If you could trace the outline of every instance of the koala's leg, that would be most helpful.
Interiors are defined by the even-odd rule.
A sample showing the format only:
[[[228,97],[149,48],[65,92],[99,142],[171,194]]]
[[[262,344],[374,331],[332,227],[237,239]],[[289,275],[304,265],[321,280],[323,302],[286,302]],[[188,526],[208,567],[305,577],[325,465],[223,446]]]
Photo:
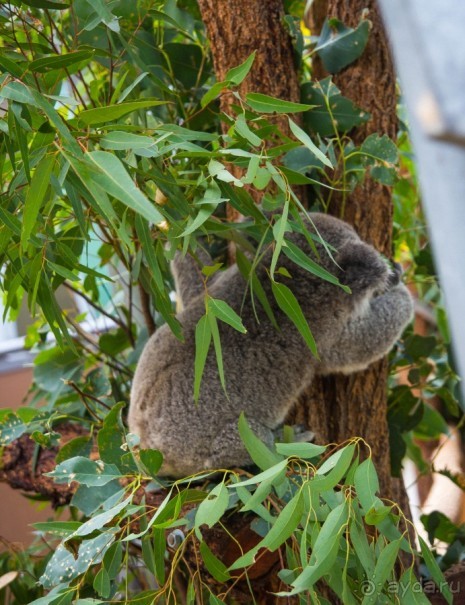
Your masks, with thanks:
[[[204,250],[198,247],[195,253],[195,258],[189,254],[184,255],[178,250],[171,264],[171,268],[175,282],[175,288],[183,309],[187,307],[192,300],[204,292],[204,277],[201,271],[202,265],[212,265],[213,261],[208,253]]]
[[[231,468],[237,466],[245,466],[253,463],[242,441],[238,431],[238,424],[236,419],[223,426],[211,444],[211,453],[209,457],[205,462],[205,468]],[[247,421],[250,427],[258,438],[271,448],[274,446],[274,438],[273,431],[255,419],[247,417]]]
[[[362,314],[351,319],[343,328],[338,338],[328,350],[321,351],[321,364],[317,369],[318,373],[325,373],[342,372],[346,374],[364,369],[371,363],[387,354],[401,334],[403,330],[412,318],[413,312],[413,301],[407,289],[403,284],[399,284],[382,294],[371,299],[368,307]]]

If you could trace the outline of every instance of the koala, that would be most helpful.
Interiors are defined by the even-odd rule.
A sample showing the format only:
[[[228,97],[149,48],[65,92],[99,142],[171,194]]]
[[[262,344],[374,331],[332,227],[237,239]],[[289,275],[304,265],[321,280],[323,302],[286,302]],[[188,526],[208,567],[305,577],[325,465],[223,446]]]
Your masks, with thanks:
[[[130,431],[140,436],[141,447],[159,449],[165,458],[160,475],[187,476],[208,469],[243,466],[252,463],[238,433],[238,417],[243,412],[256,435],[266,443],[273,444],[275,430],[282,425],[287,414],[301,392],[309,386],[316,374],[349,373],[364,369],[389,351],[412,317],[413,305],[408,289],[400,282],[400,271],[390,269],[388,264],[374,248],[361,240],[353,228],[339,219],[314,212],[305,220],[310,233],[317,231],[329,246],[325,248],[315,239],[316,254],[303,234],[294,232],[287,237],[350,289],[351,293],[308,272],[282,254],[277,265],[287,270],[289,277],[280,272],[275,278],[289,287],[297,298],[314,336],[320,358],[313,357],[295,326],[280,309],[274,299],[267,271],[271,258],[271,249],[256,269],[280,329],[276,331],[257,301],[254,310],[250,295],[244,296],[247,284],[234,264],[207,283],[210,296],[226,301],[241,316],[248,333],[243,334],[218,320],[226,378],[226,394],[220,383],[214,349],[210,348],[204,370],[199,401],[194,403],[195,326],[205,311],[205,286],[198,264],[189,256],[183,257],[178,253],[173,262],[173,274],[183,309],[178,315],[186,341],[180,342],[165,324],[148,341],[140,357],[133,381],[128,419]]]

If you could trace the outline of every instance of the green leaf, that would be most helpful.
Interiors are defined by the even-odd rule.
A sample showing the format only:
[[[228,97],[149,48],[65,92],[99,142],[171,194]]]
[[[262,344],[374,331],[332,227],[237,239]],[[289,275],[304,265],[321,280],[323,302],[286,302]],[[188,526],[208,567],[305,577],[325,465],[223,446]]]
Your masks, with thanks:
[[[229,81],[220,81],[222,82],[217,82],[211,86],[209,90],[205,93],[201,99],[200,103],[202,108],[206,107],[209,103],[215,99],[225,88],[229,86]]]
[[[183,237],[190,234],[194,232],[205,223],[205,222],[212,214],[216,208],[216,204],[211,204],[207,205],[203,205],[199,211],[197,215],[193,220],[189,217],[190,223],[186,229],[181,233],[179,237]]]
[[[67,536],[75,532],[82,524],[77,521],[53,521],[49,522],[41,522],[33,523],[32,525],[37,531],[45,533],[52,534],[56,536]]]
[[[150,202],[133,181],[128,174],[122,162],[114,155],[108,152],[100,151],[94,151],[87,154],[87,157],[98,167],[99,171],[91,174],[91,179],[105,191],[139,214],[144,218],[155,223],[162,222],[164,218],[156,208],[154,204]]]
[[[386,545],[380,552],[371,580],[372,584],[376,589],[373,594],[365,596],[362,602],[362,605],[373,605],[378,603],[378,597],[390,575],[394,572],[394,567],[401,544],[401,540],[397,540]]]
[[[268,318],[275,329],[279,329],[277,322],[270,304],[267,297],[264,289],[252,267],[252,264],[248,258],[238,249],[236,251],[236,262],[239,270],[243,277],[250,281],[250,295],[252,298],[256,295]]]
[[[247,420],[243,412],[241,412],[238,423],[238,428],[240,436],[252,460],[260,469],[265,470],[282,461],[282,457],[278,455],[267,447],[255,434],[248,424]]]
[[[114,580],[117,576],[120,570],[122,562],[123,556],[123,548],[121,543],[122,542],[118,541],[113,544],[110,547],[106,552],[103,558],[103,566],[106,570],[110,579],[110,580]]]
[[[396,166],[398,162],[398,152],[396,144],[386,135],[379,136],[375,133],[366,138],[359,150],[364,156],[364,164],[370,167],[370,174],[372,178],[386,185],[393,185],[397,177]]]
[[[241,64],[233,68],[229,69],[225,76],[225,80],[237,86],[244,80],[250,71],[255,59],[256,51],[255,51]]]
[[[275,520],[271,528],[263,540],[262,540],[254,547],[236,560],[228,569],[233,570],[249,566],[255,561],[255,557],[261,548],[266,548],[271,551],[277,550],[293,533],[299,525],[302,516],[304,505],[304,501],[301,489],[286,505]]]
[[[288,220],[289,206],[289,201],[287,198],[283,207],[282,214],[276,222],[273,227],[273,233],[275,240],[276,244],[274,248],[272,257],[270,265],[270,274],[273,280],[275,270],[284,241],[284,235],[288,227],[287,218]]]
[[[145,468],[150,476],[155,477],[160,469],[163,461],[163,457],[161,453],[157,450],[149,449],[140,449],[139,452],[140,459]]]
[[[350,538],[355,554],[358,558],[368,578],[372,577],[375,565],[375,559],[373,550],[370,547],[364,527],[361,520],[357,519],[352,519],[349,526]]]
[[[108,598],[111,593],[111,583],[110,578],[107,571],[104,567],[101,567],[94,579],[93,583],[93,587],[100,596],[104,598]]]
[[[290,118],[288,118],[289,124],[291,131],[298,140],[320,161],[329,168],[334,168],[331,162],[317,146],[313,142],[307,133],[303,130]]]
[[[348,28],[338,19],[332,18],[325,21],[315,50],[319,55],[323,63],[326,70],[331,73],[337,73],[361,56],[364,50],[368,40],[370,25],[369,20],[362,20],[359,24],[356,29]]]
[[[453,601],[453,596],[441,570],[433,554],[424,540],[418,535],[418,539],[420,543],[421,551],[425,564],[435,583],[439,588],[441,593],[447,601],[448,605],[452,605]]]
[[[305,459],[311,459],[320,455],[326,451],[327,446],[322,446],[311,443],[299,442],[292,443],[277,443],[276,448],[277,452],[288,457],[293,456]]]
[[[105,464],[100,461],[92,461],[81,456],[77,456],[61,463],[51,472],[44,474],[53,478],[55,482],[61,484],[69,484],[74,481],[89,486],[102,486],[116,478],[121,477],[121,473],[115,465],[111,464]]]
[[[295,245],[292,241],[285,239],[283,250],[284,254],[294,262],[306,270],[320,278],[341,287],[346,292],[350,293],[350,288],[340,283],[339,279],[334,276],[320,266],[303,252],[299,247]]]
[[[50,178],[55,162],[55,155],[45,155],[38,164],[35,170],[28,190],[26,196],[23,215],[21,235],[21,245],[24,250],[36,223],[38,215],[45,198],[45,195],[50,184]]]
[[[369,509],[368,509],[365,515],[364,520],[367,525],[371,525],[378,526],[388,517],[393,507],[383,505],[381,500],[379,500]]]
[[[138,214],[135,219],[135,225],[137,234],[141,244],[143,253],[155,282],[156,286],[160,292],[163,292],[165,288],[164,279],[159,264],[157,256],[155,251],[153,238],[151,234],[149,226],[142,216]]]
[[[223,482],[221,482],[212,489],[204,500],[200,504],[196,513],[194,527],[195,525],[196,534],[199,539],[201,539],[200,526],[205,524],[210,528],[220,520],[229,505],[229,495],[228,490]]]
[[[31,72],[42,73],[51,70],[65,68],[80,62],[90,60],[94,55],[94,50],[83,50],[74,52],[64,53],[61,55],[55,55],[46,57],[42,57],[31,62],[28,67]]]
[[[84,28],[90,31],[96,27],[98,23],[102,22],[112,31],[116,33],[120,33],[120,28],[118,19],[112,13],[109,9],[104,0],[87,0],[87,2],[98,16],[98,19],[94,19],[89,22],[88,21]]]
[[[354,483],[359,500],[365,513],[371,508],[376,505],[379,500],[376,495],[379,490],[379,483],[377,473],[371,458],[367,458],[357,468],[354,475]]]
[[[245,486],[258,484],[265,481],[271,480],[279,476],[287,467],[288,461],[285,459],[271,467],[260,473],[246,480],[241,481],[228,486],[229,488],[234,489],[237,487],[241,487]]]
[[[249,127],[247,123],[243,114],[240,114],[237,119],[234,126],[236,132],[242,137],[248,141],[251,145],[256,146],[260,146],[262,143],[262,139],[253,131]]]
[[[82,111],[78,117],[80,121],[89,126],[97,125],[116,120],[134,111],[135,111],[165,104],[167,102],[154,99],[142,99],[144,100],[134,101],[90,109]]]
[[[205,365],[212,337],[212,334],[208,317],[207,315],[203,315],[197,323],[195,331],[195,359],[194,390],[194,399],[197,403],[200,393],[200,386]]]
[[[200,544],[200,553],[206,568],[216,581],[223,583],[231,579],[231,577],[227,570],[226,566],[214,555],[206,543],[202,541]]]
[[[84,573],[91,567],[96,564],[100,563],[106,551],[113,541],[115,537],[113,532],[108,531],[92,539],[83,541],[80,545],[77,556],[67,550],[64,545],[60,544],[56,549],[48,562],[44,572],[39,581],[46,590],[57,584],[70,582],[75,578]]]
[[[331,569],[335,562],[339,548],[339,540],[342,528],[346,526],[349,518],[349,511],[347,502],[343,502],[331,511],[322,526],[313,545],[312,552],[309,563],[292,583],[293,589],[290,594],[295,594],[312,589],[315,583]]]
[[[208,320],[213,341],[219,376],[222,387],[226,394],[226,387],[224,369],[222,351],[219,331],[218,326],[215,315],[207,312],[206,316]]]
[[[226,323],[238,331],[245,334],[247,331],[243,324],[241,319],[233,309],[225,301],[209,297],[208,296],[207,303],[208,311],[214,315],[218,319]]]
[[[294,113],[306,111],[312,108],[312,106],[283,100],[259,93],[248,93],[246,96],[246,103],[255,111],[262,113]]]
[[[54,2],[50,0],[21,0],[21,4],[35,8],[47,9],[54,10],[63,10],[70,7],[70,4]]]
[[[104,463],[117,465],[118,469],[121,465],[121,458],[124,452],[122,448],[124,441],[124,434],[122,426],[121,412],[125,404],[121,402],[112,407],[112,408],[105,418],[103,426],[99,431],[97,436],[97,440],[100,458]]]
[[[128,498],[99,514],[94,516],[86,522],[82,523],[78,529],[72,534],[66,537],[65,541],[67,541],[80,536],[85,536],[103,528],[108,523],[121,513],[131,502],[133,496],[129,496]]]
[[[76,438],[69,441],[61,447],[56,456],[55,460],[57,464],[62,462],[67,459],[77,456],[88,457],[91,451],[92,447],[92,439],[88,436],[81,436]]]
[[[120,131],[112,131],[100,139],[100,144],[104,149],[119,150],[124,150],[131,149],[135,150],[140,149],[146,149],[155,145],[154,141],[151,137],[133,134],[128,132]]]
[[[276,301],[281,310],[283,311],[296,327],[306,343],[312,354],[318,359],[319,358],[315,341],[301,308],[295,296],[289,288],[283,284],[273,281],[272,282],[272,290]]]
[[[0,426],[0,446],[8,445],[18,438],[27,431],[27,427],[25,423],[21,421],[22,420],[12,413],[10,413],[1,421]]]
[[[318,134],[321,136],[330,136],[334,135],[336,131],[343,133],[347,132],[353,128],[367,122],[370,118],[370,114],[358,107],[349,99],[343,96],[338,88],[332,81],[330,77],[314,82],[304,82],[301,92],[303,101],[311,104],[315,107],[310,111],[304,114],[304,124],[307,130]]]

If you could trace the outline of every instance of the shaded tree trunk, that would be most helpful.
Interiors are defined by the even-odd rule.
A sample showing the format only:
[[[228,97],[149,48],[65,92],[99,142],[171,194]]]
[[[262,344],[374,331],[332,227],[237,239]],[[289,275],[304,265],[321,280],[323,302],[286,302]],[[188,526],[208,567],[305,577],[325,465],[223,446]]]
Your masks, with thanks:
[[[402,480],[391,478],[389,439],[387,420],[387,360],[383,359],[364,371],[350,376],[337,375],[319,378],[297,404],[290,421],[303,423],[315,432],[320,443],[341,442],[352,436],[362,436],[371,447],[374,461],[379,475],[381,495],[399,503],[405,513],[409,516],[408,500]],[[254,91],[293,101],[299,101],[299,88],[290,39],[282,24],[283,11],[282,0],[271,0],[265,3],[258,0],[235,0],[219,3],[214,0],[198,0],[209,37],[217,79],[223,80],[227,70],[241,63],[256,49],[257,55],[251,72],[240,88],[240,92]],[[371,113],[371,120],[352,134],[357,145],[372,133],[386,134],[395,140],[397,129],[396,95],[393,65],[375,0],[316,0],[308,17],[313,34],[318,34],[325,17],[336,17],[349,26],[356,26],[367,9],[372,28],[367,46],[361,58],[333,78],[343,93],[365,110]],[[354,191],[345,202],[344,219],[355,226],[361,237],[372,244],[386,256],[391,257],[392,209],[391,190],[367,178],[365,183]],[[231,113],[232,95],[223,95],[220,108],[227,113]],[[340,201],[336,197],[329,210],[332,215],[340,216]],[[315,79],[326,76],[319,61],[315,61]]]
[[[381,494],[399,503],[404,511],[408,512],[408,502],[402,481],[391,477],[390,466],[389,437],[386,413],[387,371],[387,360],[383,359],[364,371],[350,376],[331,376],[318,378],[302,399],[296,412],[296,419],[308,423],[317,434],[319,440],[326,442],[340,442],[350,436],[362,436],[371,446],[380,481]],[[396,95],[396,85],[393,65],[378,9],[375,0],[318,0],[313,14],[308,15],[312,33],[319,33],[324,13],[328,18],[336,17],[349,26],[355,27],[364,13],[373,23],[365,53],[359,59],[334,77],[334,81],[341,91],[363,109],[371,113],[371,119],[353,133],[354,143],[359,144],[372,133],[386,134],[394,140],[397,132]],[[390,189],[368,178],[364,184],[360,186],[346,199],[344,219],[355,226],[361,237],[372,244],[386,256],[391,257],[392,214],[393,210]],[[339,215],[341,202],[336,198],[330,210],[331,214]],[[315,66],[317,80],[326,75],[320,63]]]
[[[266,3],[256,0],[237,0],[219,3],[214,0],[198,0],[211,44],[214,64],[218,81],[224,79],[227,70],[243,62],[253,51],[257,51],[256,59],[250,74],[240,87],[240,92],[255,91],[298,102],[299,88],[290,39],[282,25],[283,9],[282,0],[272,0]],[[302,397],[293,415],[293,420],[304,423],[315,431],[320,442],[341,442],[351,436],[360,435],[372,446],[373,456],[380,478],[382,494],[397,501],[407,510],[408,504],[401,481],[391,478],[388,429],[386,415],[387,361],[382,360],[365,371],[351,376],[331,376],[318,379],[311,390]],[[317,33],[325,16],[339,18],[347,25],[356,26],[364,12],[373,24],[366,50],[361,58],[333,78],[344,94],[372,115],[371,120],[352,135],[356,143],[360,143],[370,134],[375,132],[395,138],[397,130],[395,77],[392,62],[375,0],[318,0],[314,5],[314,12],[309,15],[313,33]],[[360,235],[387,256],[391,256],[392,209],[391,191],[368,178],[365,183],[354,191],[346,200],[344,218],[355,226]],[[230,114],[232,95],[224,95],[221,100],[221,109]],[[332,214],[339,215],[340,207],[337,197],[329,210]],[[325,75],[320,64],[316,62],[317,79]]]

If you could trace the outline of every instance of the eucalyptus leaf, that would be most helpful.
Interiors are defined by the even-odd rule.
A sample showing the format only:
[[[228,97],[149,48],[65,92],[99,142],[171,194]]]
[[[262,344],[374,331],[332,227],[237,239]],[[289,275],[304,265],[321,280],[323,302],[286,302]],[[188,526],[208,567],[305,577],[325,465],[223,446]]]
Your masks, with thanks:
[[[322,28],[318,43],[315,49],[319,55],[327,71],[331,73],[337,73],[361,56],[364,50],[368,40],[370,24],[368,20],[362,20],[355,29],[346,26],[338,19],[332,18],[325,21]]]
[[[246,102],[252,109],[260,113],[294,113],[306,111],[312,108],[312,106],[304,104],[287,101],[276,98],[260,93],[248,93],[246,96]]]

